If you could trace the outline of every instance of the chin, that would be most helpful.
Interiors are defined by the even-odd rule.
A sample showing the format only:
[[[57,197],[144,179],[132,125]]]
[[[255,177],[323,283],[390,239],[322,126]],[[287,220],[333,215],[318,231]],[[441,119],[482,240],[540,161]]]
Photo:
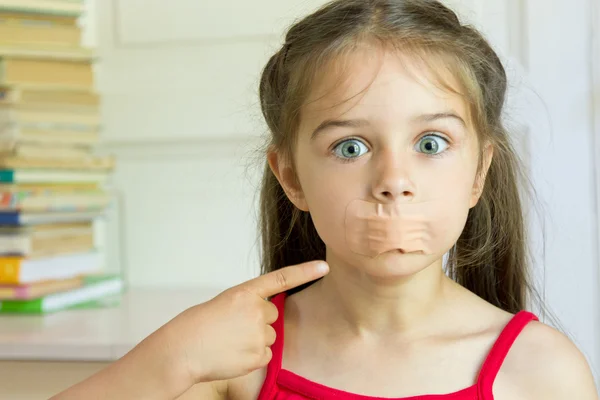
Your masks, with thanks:
[[[429,267],[436,260],[432,260],[432,256],[425,255],[421,252],[405,253],[399,250],[393,250],[381,254],[374,258],[364,258],[363,268],[365,273],[371,276],[384,279],[405,278],[413,275]]]

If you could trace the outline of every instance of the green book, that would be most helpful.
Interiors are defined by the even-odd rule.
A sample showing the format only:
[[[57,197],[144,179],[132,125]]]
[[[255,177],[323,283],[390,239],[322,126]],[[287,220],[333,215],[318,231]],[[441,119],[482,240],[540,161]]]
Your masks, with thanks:
[[[123,291],[123,281],[120,276],[112,275],[100,275],[98,276],[88,276],[84,278],[84,284],[82,287],[48,295],[37,299],[27,300],[12,300],[0,301],[0,314],[44,314],[66,309],[98,307],[104,307],[110,305],[118,304],[119,301],[117,296]]]

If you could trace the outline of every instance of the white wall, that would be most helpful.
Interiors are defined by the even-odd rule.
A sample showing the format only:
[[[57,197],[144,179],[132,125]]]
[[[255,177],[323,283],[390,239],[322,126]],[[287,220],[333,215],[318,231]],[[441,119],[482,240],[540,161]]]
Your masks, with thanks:
[[[97,33],[100,57],[98,86],[103,95],[106,145],[118,158],[115,182],[123,190],[123,234],[112,224],[111,249],[124,248],[124,267],[130,284],[141,286],[214,284],[225,288],[257,274],[254,196],[260,170],[246,168],[264,127],[260,119],[256,91],[260,69],[281,39],[284,25],[323,2],[319,0],[296,2],[274,0],[217,2],[140,0],[96,1],[95,5]],[[532,175],[546,219],[546,259],[541,259],[542,235],[534,231],[537,276],[545,283],[546,300],[598,370],[600,365],[598,277],[595,187],[593,168],[590,49],[591,0],[447,0],[484,31],[508,64],[512,87],[509,107],[519,145],[530,150]],[[118,256],[114,250],[110,258],[117,264]]]
[[[545,293],[548,304],[590,359],[597,377],[600,365],[599,349],[600,327],[598,317],[600,308],[598,266],[597,210],[595,178],[592,101],[591,38],[591,0],[550,1],[546,0],[529,0],[526,7],[529,16],[528,39],[528,80],[531,84],[529,116],[532,128],[531,147],[534,183],[544,207],[542,211],[546,219],[545,259],[539,259],[538,267],[545,266]]]
[[[99,52],[102,60],[98,72],[98,86],[104,98],[103,114],[106,125],[104,136],[108,150],[118,156],[115,184],[122,189],[124,201],[122,212],[125,233],[121,238],[121,247],[125,250],[124,267],[130,283],[136,285],[186,285],[211,284],[227,287],[255,276],[258,272],[253,198],[256,194],[258,162],[253,162],[253,151],[259,144],[257,138],[264,130],[257,105],[256,89],[260,70],[279,41],[282,24],[289,22],[295,11],[279,0],[238,1],[232,11],[229,3],[180,0],[173,2],[128,0],[124,1],[96,2]],[[117,248],[118,239],[115,233],[113,250]],[[111,257],[117,263],[117,254]]]

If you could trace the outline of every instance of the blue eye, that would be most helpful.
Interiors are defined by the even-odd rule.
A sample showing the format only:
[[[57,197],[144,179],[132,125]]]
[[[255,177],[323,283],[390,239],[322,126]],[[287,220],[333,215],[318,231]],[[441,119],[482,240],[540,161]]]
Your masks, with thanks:
[[[416,146],[416,150],[419,152],[430,155],[435,155],[439,154],[445,150],[449,146],[448,141],[440,136],[436,135],[426,135],[420,139]]]
[[[368,149],[365,144],[358,140],[354,139],[350,139],[342,142],[335,147],[334,152],[337,157],[344,159],[349,159],[356,158],[364,154]]]

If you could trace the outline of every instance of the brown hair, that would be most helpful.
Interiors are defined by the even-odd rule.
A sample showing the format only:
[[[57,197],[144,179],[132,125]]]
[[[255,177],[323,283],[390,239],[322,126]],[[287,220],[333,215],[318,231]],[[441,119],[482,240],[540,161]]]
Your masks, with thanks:
[[[446,272],[456,281],[485,300],[513,314],[527,307],[528,295],[535,293],[529,278],[525,231],[520,183],[526,183],[520,173],[519,159],[513,150],[508,133],[501,120],[507,86],[507,78],[503,65],[489,44],[476,29],[461,23],[453,11],[435,0],[337,0],[328,4],[293,25],[287,33],[284,46],[270,58],[264,69],[260,83],[260,104],[270,132],[269,148],[292,160],[301,108],[308,96],[311,82],[326,63],[355,49],[357,45],[368,42],[392,45],[428,64],[429,70],[437,74],[441,67],[451,72],[460,85],[458,89],[440,81],[445,88],[461,95],[469,106],[470,116],[479,138],[480,148],[485,142],[493,145],[494,153],[479,203],[470,210],[465,228],[449,255]],[[263,274],[286,266],[317,259],[325,259],[325,245],[320,238],[308,213],[300,211],[290,202],[267,164],[264,169],[260,203],[260,226],[262,238],[261,266]]]

